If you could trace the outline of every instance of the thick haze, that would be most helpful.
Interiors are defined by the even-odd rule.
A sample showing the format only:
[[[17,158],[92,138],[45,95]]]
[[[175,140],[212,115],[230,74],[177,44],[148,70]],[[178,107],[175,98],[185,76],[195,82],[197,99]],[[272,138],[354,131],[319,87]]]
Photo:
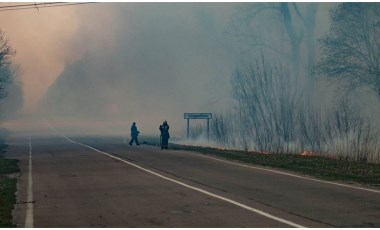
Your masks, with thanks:
[[[241,10],[258,3],[99,3],[83,5],[32,10],[9,11],[0,13],[1,27],[8,37],[12,47],[16,49],[15,63],[19,66],[24,94],[24,112],[36,118],[49,120],[59,127],[78,128],[85,132],[112,133],[128,133],[131,122],[135,121],[143,134],[158,134],[158,124],[167,119],[174,135],[183,136],[185,127],[184,112],[218,112],[231,106],[231,77],[236,67],[243,63],[250,63],[254,56],[260,56],[261,49],[249,49],[249,42],[231,35],[231,23]],[[276,41],[275,32],[279,27],[274,24],[276,19],[269,14],[254,21],[263,36],[270,40]],[[320,3],[317,16],[316,39],[327,31],[329,26],[328,11],[334,4]],[[322,86],[320,101],[328,103],[329,99]]]
[[[74,8],[67,7],[63,10],[62,8],[53,8],[46,10],[41,9],[40,11],[34,10],[4,11],[0,13],[1,28],[7,36],[10,44],[16,51],[16,55],[13,60],[19,66],[23,87],[25,103],[25,110],[31,110],[41,98],[49,87],[63,70],[66,64],[70,60],[74,60],[77,56],[71,46],[70,41],[78,29],[79,23]],[[1,5],[9,5],[13,3],[1,3]]]
[[[149,134],[158,133],[158,124],[167,119],[174,133],[181,134],[185,124],[183,112],[215,112],[226,106],[230,97],[230,77],[234,67],[234,56],[231,52],[231,44],[226,44],[228,39],[223,33],[235,8],[233,4],[150,3],[117,3],[115,4],[100,4],[80,10],[81,24],[73,44],[79,48],[85,50],[80,59],[67,65],[55,83],[51,86],[40,104],[48,117],[60,118],[76,120],[84,118],[97,121],[102,121],[103,125],[108,124],[110,129],[120,129],[115,131],[128,130],[131,122],[136,121],[142,133]],[[108,17],[99,18],[94,11],[102,11],[108,9]],[[111,123],[122,124],[116,128]],[[89,19],[94,18],[95,22]]]

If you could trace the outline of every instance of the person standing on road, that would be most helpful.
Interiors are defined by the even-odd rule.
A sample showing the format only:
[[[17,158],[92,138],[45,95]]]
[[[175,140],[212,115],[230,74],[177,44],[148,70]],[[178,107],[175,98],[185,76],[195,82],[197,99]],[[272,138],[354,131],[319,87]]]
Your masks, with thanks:
[[[135,145],[140,145],[138,141],[138,138],[137,138],[140,132],[138,130],[135,122],[134,121],[131,127],[131,135],[132,139],[130,140],[129,145],[132,145],[134,141],[137,144]]]
[[[167,121],[164,121],[162,125],[159,126],[159,129],[161,133],[160,139],[161,149],[168,149],[168,139],[170,138],[169,131],[169,124],[168,126]]]

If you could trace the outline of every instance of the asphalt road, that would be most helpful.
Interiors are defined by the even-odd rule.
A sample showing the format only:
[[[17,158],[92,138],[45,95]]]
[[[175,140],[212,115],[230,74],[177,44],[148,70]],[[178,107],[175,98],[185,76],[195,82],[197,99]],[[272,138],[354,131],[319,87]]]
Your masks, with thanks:
[[[170,150],[162,150],[157,147],[144,145],[132,146],[123,143],[122,137],[67,137],[51,132],[48,137],[38,136],[27,137],[23,136],[14,137],[9,140],[8,157],[20,160],[21,173],[18,181],[17,203],[14,212],[14,223],[19,227],[286,227],[380,227],[380,192],[336,185],[287,175],[258,168],[247,167],[243,164],[230,163],[207,157],[198,153]]]

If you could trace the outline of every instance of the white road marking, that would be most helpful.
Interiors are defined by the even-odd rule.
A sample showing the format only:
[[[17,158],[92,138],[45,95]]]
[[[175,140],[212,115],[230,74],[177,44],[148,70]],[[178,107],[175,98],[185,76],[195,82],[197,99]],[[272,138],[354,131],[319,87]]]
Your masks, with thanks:
[[[323,183],[330,184],[338,186],[347,187],[349,188],[362,190],[376,193],[380,193],[380,190],[371,189],[354,186],[333,182],[318,179],[310,178],[293,174],[279,171],[275,170],[269,169],[253,166],[242,164],[225,160],[220,159],[213,157],[197,154],[196,155],[198,156],[214,160],[222,162],[229,164],[235,165],[243,167],[255,169],[265,171],[271,172],[284,175],[298,178],[313,181]]]
[[[29,138],[29,163],[28,180],[27,199],[27,206],[25,224],[25,228],[33,228],[34,221],[33,214],[34,216],[33,209],[33,190],[32,171],[32,149],[31,138]]]
[[[95,148],[72,140],[62,134],[59,135],[61,135],[69,141],[76,144],[80,145],[95,151],[102,154],[130,165],[144,171],[166,180],[183,186],[202,193],[218,199],[222,200],[240,207],[266,217],[291,226],[301,228],[305,228],[305,226],[300,225],[290,221],[277,217],[265,212],[251,207],[233,200],[217,195],[199,188],[189,185],[173,179],[167,177],[155,172],[137,165],[122,159],[114,156],[103,151],[99,150]]]

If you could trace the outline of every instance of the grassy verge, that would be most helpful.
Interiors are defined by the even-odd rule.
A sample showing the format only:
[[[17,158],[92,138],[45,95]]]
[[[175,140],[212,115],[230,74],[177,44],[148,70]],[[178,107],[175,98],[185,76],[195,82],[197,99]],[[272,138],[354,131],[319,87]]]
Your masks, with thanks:
[[[333,181],[340,181],[348,183],[356,183],[380,187],[380,164],[363,163],[346,161],[316,156],[304,156],[293,154],[262,154],[254,152],[227,150],[205,147],[182,145],[174,144],[170,144],[170,149],[179,150],[184,150],[197,152],[226,159],[263,166],[267,166],[312,176],[322,179]],[[159,144],[151,140],[148,144],[156,145]]]
[[[17,179],[8,177],[9,174],[14,173],[19,171],[17,160],[5,159],[3,156],[6,150],[7,146],[4,144],[0,143],[0,227],[15,227],[12,222],[12,211],[16,202],[16,197],[15,193],[17,188],[16,187]]]

